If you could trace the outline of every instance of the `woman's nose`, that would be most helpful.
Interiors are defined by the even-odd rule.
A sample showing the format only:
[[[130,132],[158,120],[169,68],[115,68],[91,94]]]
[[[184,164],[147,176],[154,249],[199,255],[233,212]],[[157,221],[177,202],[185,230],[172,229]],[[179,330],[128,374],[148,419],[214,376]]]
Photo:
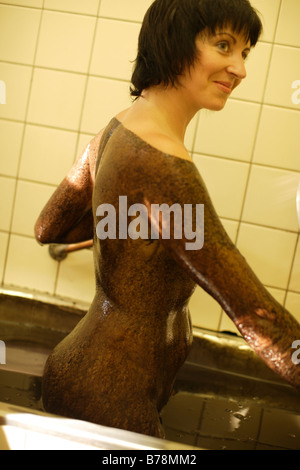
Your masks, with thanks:
[[[227,68],[228,72],[233,75],[237,78],[241,80],[246,78],[247,74],[245,64],[244,58],[240,57],[242,58],[233,58]]]

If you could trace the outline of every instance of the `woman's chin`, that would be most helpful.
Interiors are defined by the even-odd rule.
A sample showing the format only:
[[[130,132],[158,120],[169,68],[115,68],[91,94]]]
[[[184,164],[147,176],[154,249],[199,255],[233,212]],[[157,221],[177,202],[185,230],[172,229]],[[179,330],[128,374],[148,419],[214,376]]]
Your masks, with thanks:
[[[219,111],[223,110],[227,102],[227,98],[226,100],[218,100],[214,102],[209,104],[206,108],[207,109],[213,111]]]

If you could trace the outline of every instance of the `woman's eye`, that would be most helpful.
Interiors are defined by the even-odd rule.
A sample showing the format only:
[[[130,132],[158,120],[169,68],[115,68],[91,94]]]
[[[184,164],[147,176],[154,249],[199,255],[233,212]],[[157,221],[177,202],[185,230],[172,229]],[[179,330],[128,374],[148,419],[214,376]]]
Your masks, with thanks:
[[[219,43],[218,44],[219,49],[223,52],[228,52],[230,48],[229,44],[227,44],[229,43],[224,41]]]

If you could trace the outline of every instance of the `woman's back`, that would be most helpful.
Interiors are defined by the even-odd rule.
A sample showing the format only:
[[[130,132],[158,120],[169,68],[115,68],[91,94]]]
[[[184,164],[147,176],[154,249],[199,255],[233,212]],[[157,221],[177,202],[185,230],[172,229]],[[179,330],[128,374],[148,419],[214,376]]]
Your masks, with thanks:
[[[172,167],[181,179],[184,167],[194,165],[176,157],[166,155],[152,147],[113,119],[103,135],[98,156],[93,204],[95,238],[94,243],[94,256],[96,275],[96,295],[90,310],[75,330],[58,346],[50,357],[45,371],[43,396],[46,409],[51,412],[91,421],[102,424],[160,436],[159,412],[169,399],[176,374],[187,357],[192,339],[192,330],[187,304],[196,284],[162,245],[159,239],[151,238],[151,224],[147,217],[147,198],[160,205],[166,201],[156,197],[156,186],[164,180],[166,185],[172,187],[175,180],[168,181],[168,172]],[[139,222],[148,228],[148,238],[140,238],[142,228],[136,221],[140,215]],[[129,215],[133,209],[141,209],[139,213]]]

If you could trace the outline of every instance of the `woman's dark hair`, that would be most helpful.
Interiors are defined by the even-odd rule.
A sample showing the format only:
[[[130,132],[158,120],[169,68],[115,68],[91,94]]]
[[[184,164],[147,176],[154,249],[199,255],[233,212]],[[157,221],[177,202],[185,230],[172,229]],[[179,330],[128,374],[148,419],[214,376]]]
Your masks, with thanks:
[[[188,68],[193,65],[197,56],[196,41],[197,35],[205,30],[213,35],[219,28],[230,27],[237,34],[244,34],[247,43],[249,39],[252,47],[256,44],[262,32],[262,24],[257,12],[251,5],[248,0],[155,0],[146,13],[139,36],[138,52],[132,77],[130,91],[132,97],[139,97],[143,90],[155,85],[177,85],[179,76]]]

